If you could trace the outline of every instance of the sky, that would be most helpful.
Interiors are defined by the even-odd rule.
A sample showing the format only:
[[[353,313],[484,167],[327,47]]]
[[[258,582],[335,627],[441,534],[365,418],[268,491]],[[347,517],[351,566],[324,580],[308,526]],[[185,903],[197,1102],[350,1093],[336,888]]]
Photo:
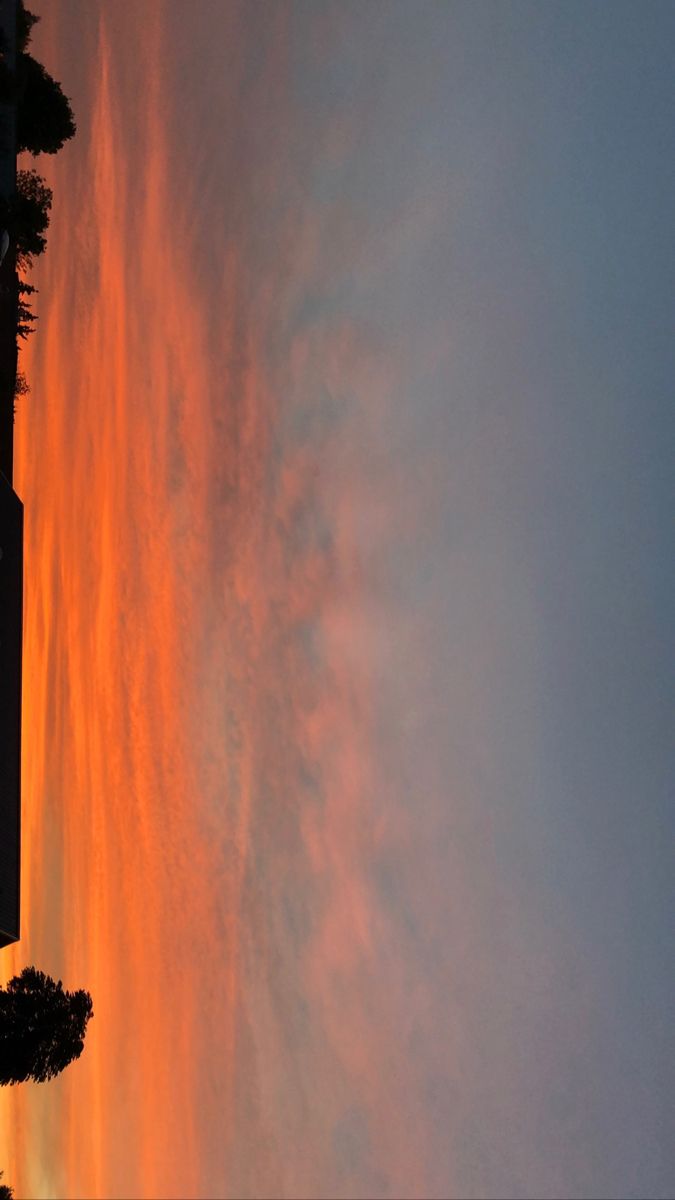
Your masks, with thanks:
[[[0,1165],[19,1198],[328,1197],[664,1197],[675,1190],[673,1000],[673,503],[675,7],[662,3],[279,3],[35,1],[34,51],[71,97],[79,132],[57,157],[36,162],[55,192],[47,252],[34,269],[39,327],[20,355],[31,389],[16,413],[15,486],[25,504],[22,940],[0,958],[3,981],[29,963],[94,996],[84,1054],[53,1082],[5,1089],[0,1097]]]

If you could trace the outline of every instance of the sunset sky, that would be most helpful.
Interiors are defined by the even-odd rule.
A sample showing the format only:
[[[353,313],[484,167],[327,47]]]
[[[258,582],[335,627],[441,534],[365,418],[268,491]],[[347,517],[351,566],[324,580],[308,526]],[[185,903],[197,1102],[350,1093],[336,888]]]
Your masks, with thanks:
[[[79,132],[58,156],[33,162],[55,190],[47,253],[34,269],[39,329],[20,354],[32,391],[17,407],[15,486],[25,505],[22,941],[0,954],[2,981],[30,963],[94,997],[84,1054],[55,1081],[1,1090],[0,1166],[18,1198],[669,1197],[675,1192],[673,997],[674,992],[673,483],[675,344],[675,5],[668,3],[231,3],[227,0],[27,0],[41,16],[32,47],[71,98]]]

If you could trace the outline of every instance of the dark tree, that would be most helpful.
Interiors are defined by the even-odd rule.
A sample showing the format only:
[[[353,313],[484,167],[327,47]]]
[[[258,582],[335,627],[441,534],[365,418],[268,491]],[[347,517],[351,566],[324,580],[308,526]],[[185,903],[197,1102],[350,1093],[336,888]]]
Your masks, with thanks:
[[[26,339],[30,334],[35,332],[34,324],[38,319],[37,315],[33,313],[30,303],[25,297],[36,293],[37,289],[23,280],[18,278],[17,283],[18,294],[17,299],[17,322],[16,326],[17,336]],[[23,375],[19,373],[15,387],[15,398],[28,394],[30,389]]]
[[[23,0],[19,0],[17,12],[16,48],[18,53],[24,53],[31,39],[33,26],[40,20],[40,17],[26,9]]]
[[[17,307],[17,335],[25,340],[30,334],[35,332],[34,323],[38,318],[32,311],[29,304],[23,301],[19,295]],[[18,393],[15,388],[15,394],[26,394],[25,389]]]
[[[13,415],[16,414],[18,400],[30,394],[30,386],[23,372],[18,371],[15,378],[13,409]],[[0,1200],[2,1200],[2,1193],[0,1190]],[[26,336],[25,332],[22,336]],[[33,330],[28,331],[33,333]]]
[[[19,170],[16,177],[16,191],[14,197],[0,203],[0,220],[7,228],[16,245],[17,263],[20,267],[30,267],[34,257],[42,253],[46,247],[46,239],[44,235],[49,224],[49,214],[52,203],[53,193],[39,174],[33,170]]]
[[[0,1182],[0,1200],[13,1200],[13,1188],[6,1184]],[[4,1172],[0,1171],[0,1179],[2,1176]]]
[[[93,1014],[91,995],[83,990],[69,992],[64,990],[61,981],[56,982],[50,977],[32,967],[28,967],[9,981],[4,990],[0,989],[0,1085],[16,1084],[30,1079],[41,1083],[53,1078],[82,1053],[87,1025]]]
[[[54,154],[77,132],[71,106],[60,85],[31,54],[24,53],[18,56],[17,69],[18,91],[17,126],[17,151],[27,150],[36,156],[42,152]]]

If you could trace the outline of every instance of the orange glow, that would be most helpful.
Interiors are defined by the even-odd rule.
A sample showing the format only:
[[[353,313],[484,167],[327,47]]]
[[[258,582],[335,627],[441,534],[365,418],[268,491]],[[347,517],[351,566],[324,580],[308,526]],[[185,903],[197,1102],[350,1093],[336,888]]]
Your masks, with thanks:
[[[146,5],[132,51],[103,4],[100,27],[85,25],[78,62],[86,64],[77,138],[44,170],[56,194],[48,251],[38,268],[39,326],[22,357],[33,392],[18,412],[16,486],[25,503],[23,938],[1,961],[5,978],[28,962],[92,993],[95,1012],[82,1058],[49,1085],[23,1085],[0,1096],[6,1177],[20,1196],[213,1196],[214,1181],[231,1193],[313,1195],[331,1159],[333,1131],[356,1100],[367,1113],[373,1152],[407,1194],[422,1193],[424,1133],[408,1088],[409,1072],[397,1014],[423,1008],[425,995],[412,991],[367,869],[374,847],[405,840],[407,816],[374,807],[373,679],[353,640],[362,559],[354,529],[384,520],[348,486],[319,478],[325,447],[282,427],[314,413],[314,396],[342,397],[346,376],[375,432],[403,354],[378,355],[364,330],[344,316],[314,334],[291,329],[276,364],[269,348],[317,265],[322,216],[290,204],[278,219],[264,271],[245,241],[247,219],[210,229],[171,130],[171,98],[163,74],[162,7]],[[249,120],[287,122],[284,11],[278,8]],[[285,163],[283,147],[256,157],[241,194],[273,196]],[[227,164],[239,169],[235,105],[221,98]],[[204,280],[196,264],[206,238],[223,273]],[[73,56],[53,45],[45,58],[65,80]],[[364,615],[361,640],[376,646],[378,617]],[[317,665],[303,636],[317,636]],[[235,5],[224,8],[224,24],[236,24]],[[347,430],[349,454],[363,431]],[[337,154],[346,132],[340,123],[332,153]]]
[[[199,1190],[195,1096],[200,1026],[209,989],[219,989],[225,1065],[232,1060],[232,1015],[237,985],[233,914],[246,844],[246,819],[242,815],[236,840],[239,866],[217,884],[227,932],[218,927],[217,962],[208,964],[216,940],[215,853],[200,823],[191,753],[190,693],[204,537],[209,431],[202,400],[210,388],[203,317],[176,198],[168,175],[161,75],[158,70],[160,28],[148,11],[143,34],[148,87],[138,122],[136,154],[122,141],[112,48],[103,22],[91,54],[91,113],[78,114],[81,132],[58,161],[39,165],[54,186],[55,202],[47,256],[36,272],[40,293],[38,333],[21,356],[33,392],[18,414],[16,484],[27,511],[24,692],[23,939],[2,961],[5,979],[29,961],[92,993],[95,1012],[82,1058],[49,1087],[49,1117],[38,1087],[28,1084],[2,1096],[6,1175],[19,1194],[134,1195],[193,1195]],[[220,1079],[221,1119],[227,1121],[228,1080]],[[43,1164],[35,1147],[56,1147]]]

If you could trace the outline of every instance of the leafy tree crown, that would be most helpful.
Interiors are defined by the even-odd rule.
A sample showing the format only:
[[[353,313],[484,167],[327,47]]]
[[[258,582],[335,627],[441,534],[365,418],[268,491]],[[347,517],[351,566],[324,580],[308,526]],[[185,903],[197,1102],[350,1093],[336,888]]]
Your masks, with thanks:
[[[68,992],[61,983],[33,967],[26,967],[19,976],[14,976],[0,993],[0,1084],[14,1084],[30,1079],[40,1083],[53,1078],[82,1053],[87,1025],[93,1014],[92,997],[85,991]]]
[[[53,154],[60,150],[66,141],[73,137],[77,130],[71,106],[60,85],[30,53],[23,53],[18,56],[17,69],[18,93],[17,122],[17,149],[37,155],[43,152]]]
[[[17,29],[16,38],[17,52],[21,53],[25,52],[31,39],[33,26],[40,20],[39,16],[33,13],[25,7],[23,0],[19,0],[17,11]]]

